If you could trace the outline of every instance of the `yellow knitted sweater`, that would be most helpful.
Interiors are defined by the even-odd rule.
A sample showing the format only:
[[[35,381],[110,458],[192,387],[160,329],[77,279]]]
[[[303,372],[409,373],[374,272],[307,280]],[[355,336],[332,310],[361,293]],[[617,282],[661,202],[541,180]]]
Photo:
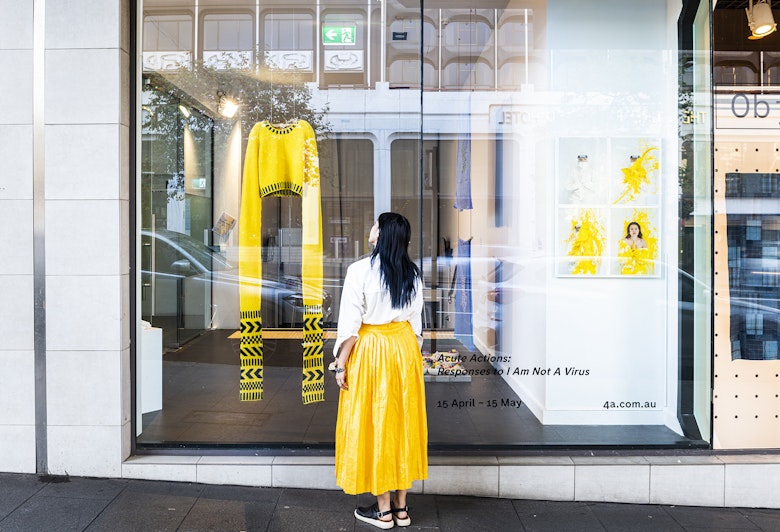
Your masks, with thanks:
[[[263,121],[254,125],[250,133],[244,162],[239,230],[239,254],[241,333],[241,366],[240,395],[242,401],[262,400],[263,390],[263,353],[261,316],[262,290],[262,197],[277,196],[293,195],[302,197],[302,278],[304,307],[303,375],[302,388],[303,403],[324,401],[324,376],[322,342],[322,241],[319,164],[315,133],[308,122],[300,120],[291,124],[279,126]]]

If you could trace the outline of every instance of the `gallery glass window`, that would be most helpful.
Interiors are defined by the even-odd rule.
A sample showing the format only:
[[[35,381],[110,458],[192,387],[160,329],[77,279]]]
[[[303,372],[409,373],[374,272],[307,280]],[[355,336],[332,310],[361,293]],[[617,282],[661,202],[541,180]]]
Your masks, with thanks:
[[[710,283],[709,255],[699,252],[711,246],[709,171],[711,132],[705,124],[683,119],[707,109],[709,62],[705,53],[710,14],[704,6],[631,0],[621,3],[554,0],[524,4],[441,2],[431,5],[397,1],[179,2],[148,0],[141,4],[143,61],[138,132],[141,154],[135,198],[138,214],[138,319],[135,386],[137,447],[333,447],[338,394],[333,378],[321,369],[331,361],[344,275],[349,264],[371,252],[367,233],[379,214],[391,210],[404,214],[414,227],[409,254],[422,267],[424,282],[424,341],[419,363],[425,379],[432,448],[619,446],[698,447],[709,445]],[[304,165],[302,185],[283,180],[262,138],[284,144]]]
[[[780,212],[777,199],[780,188],[780,169],[777,140],[780,90],[778,67],[780,48],[773,41],[747,39],[736,22],[736,5],[718,2],[713,13],[713,49],[714,149],[713,196],[716,215],[713,230],[714,277],[713,444],[715,448],[777,448],[780,443],[780,411],[778,407],[778,341],[780,337]]]

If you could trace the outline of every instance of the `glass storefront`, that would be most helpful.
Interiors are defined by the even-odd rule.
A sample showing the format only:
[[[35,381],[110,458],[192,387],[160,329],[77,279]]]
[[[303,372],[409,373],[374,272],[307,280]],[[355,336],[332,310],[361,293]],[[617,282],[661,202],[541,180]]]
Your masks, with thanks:
[[[324,367],[330,363],[344,275],[350,263],[369,252],[367,233],[379,213],[390,210],[406,215],[414,230],[409,252],[424,271],[424,340],[420,369],[425,375],[431,448],[582,446],[703,447],[711,446],[712,268],[712,132],[710,118],[709,3],[693,2],[536,0],[476,2],[384,0],[303,2],[150,0],[142,2],[142,75],[139,99],[140,170],[137,183],[139,318],[136,383],[137,449],[168,447],[333,447],[338,389]],[[751,234],[776,231],[776,216],[746,223],[741,246],[751,249]],[[761,354],[777,357],[777,331],[766,325]]]
[[[737,5],[719,2],[713,12],[713,28],[714,170],[713,174],[714,236],[713,242],[714,272],[713,443],[714,448],[777,448],[780,444],[780,418],[778,386],[780,376],[777,347],[780,336],[780,256],[777,251],[780,244],[780,209],[777,202],[780,171],[777,137],[779,115],[780,87],[777,76],[780,51],[776,39],[750,39],[745,20],[734,16]]]

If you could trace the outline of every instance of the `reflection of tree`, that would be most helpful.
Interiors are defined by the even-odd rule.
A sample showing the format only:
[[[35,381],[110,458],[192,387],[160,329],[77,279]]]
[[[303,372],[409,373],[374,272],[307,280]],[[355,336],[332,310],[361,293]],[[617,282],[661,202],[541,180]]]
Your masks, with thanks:
[[[164,82],[157,74],[145,78],[142,109],[142,126],[143,138],[142,161],[144,197],[148,199],[143,204],[144,226],[150,226],[152,220],[146,215],[157,214],[158,224],[165,225],[167,218],[164,205],[183,201],[187,198],[186,181],[192,178],[210,178],[212,150],[215,121],[205,112],[194,106],[187,95]],[[185,144],[195,148],[190,151],[185,165]],[[211,220],[203,219],[200,223],[208,225]]]
[[[185,102],[216,120],[215,127],[232,127],[233,122],[229,120],[219,120],[219,93],[236,102],[240,108],[235,118],[241,118],[243,139],[247,138],[249,131],[256,122],[268,120],[274,123],[284,123],[302,119],[310,123],[319,138],[327,136],[331,129],[326,120],[327,108],[314,109],[311,92],[307,85],[299,81],[297,74],[270,69],[264,65],[240,64],[225,68],[211,66],[197,61],[191,66],[157,72],[151,75],[150,79],[156,90],[153,94],[154,103],[170,103],[172,99]]]
[[[679,81],[678,98],[678,123],[680,143],[680,161],[678,169],[679,190],[680,194],[679,198],[680,238],[681,251],[680,256],[680,268],[685,271],[693,272],[693,260],[695,256],[692,246],[693,240],[691,235],[686,236],[694,208],[694,130],[693,119],[694,115],[693,96],[694,92],[692,74],[694,66],[694,60],[691,52],[681,52],[679,59],[678,74]]]
[[[247,140],[250,130],[255,123],[264,120],[284,124],[301,118],[311,124],[320,141],[326,140],[331,128],[326,120],[327,107],[315,109],[309,87],[298,79],[298,75],[271,69],[264,65],[242,64],[223,62],[216,66],[199,61],[180,68],[149,73],[144,81],[142,124],[145,146],[142,152],[142,166],[144,173],[155,179],[155,183],[143,183],[159,190],[164,187],[169,200],[182,199],[185,193],[184,158],[183,139],[185,128],[198,145],[210,146],[214,136],[229,136],[239,118],[243,143]],[[236,102],[239,109],[234,119],[226,119],[219,114],[220,95]],[[179,105],[183,105],[190,116],[185,116]],[[323,183],[330,182],[326,175],[322,175]],[[204,161],[207,172],[210,160]]]
[[[694,115],[693,98],[693,88],[691,84],[691,75],[694,65],[693,56],[689,53],[681,54],[679,65],[679,81],[678,106],[681,147],[681,156],[679,170],[679,185],[682,194],[680,200],[680,217],[684,220],[690,217],[693,210],[693,120]]]

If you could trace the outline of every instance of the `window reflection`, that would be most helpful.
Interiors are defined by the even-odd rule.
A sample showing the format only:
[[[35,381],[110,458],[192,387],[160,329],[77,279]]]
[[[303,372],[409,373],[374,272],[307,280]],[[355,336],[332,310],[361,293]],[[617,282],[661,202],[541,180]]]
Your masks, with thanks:
[[[730,293],[730,318],[732,359],[776,360],[778,356],[778,340],[780,332],[780,216],[775,213],[756,214],[752,213],[766,211],[766,202],[777,196],[780,180],[780,174],[761,174],[731,173],[726,176],[727,188],[726,192],[728,216],[728,258]]]
[[[310,73],[314,72],[314,19],[313,14],[299,11],[281,12],[274,10],[264,15],[264,38],[263,45],[265,62],[275,68],[283,70]],[[312,80],[310,76],[305,80]]]
[[[414,228],[409,251],[424,273],[426,381],[434,445],[567,445],[583,443],[618,445],[703,445],[700,435],[676,425],[677,387],[678,347],[699,364],[707,346],[666,336],[677,324],[677,268],[676,213],[669,210],[678,189],[673,123],[678,103],[676,68],[669,68],[668,35],[677,29],[664,9],[642,4],[648,19],[638,51],[625,49],[625,35],[612,33],[614,16],[597,6],[571,7],[579,16],[544,7],[503,9],[444,2],[423,9],[413,2],[293,2],[287,4],[153,1],[144,2],[141,207],[142,319],[163,332],[166,411],[142,412],[139,444],[331,445],[337,396],[327,389],[324,403],[305,406],[300,402],[305,214],[300,196],[263,197],[257,239],[262,270],[261,312],[266,400],[261,405],[239,402],[240,305],[240,211],[247,138],[254,124],[265,121],[280,131],[305,119],[315,130],[319,165],[326,357],[329,331],[335,324],[347,265],[370,252],[366,236],[378,213],[391,209],[408,217]],[[650,219],[661,253],[652,256],[652,274],[629,280],[616,273],[625,220]],[[743,261],[774,259],[778,251],[750,244],[768,239],[775,221],[755,217],[738,222],[745,230],[734,248],[750,307],[769,285]],[[592,275],[572,276],[566,236],[587,233],[575,219],[590,211],[604,232],[599,257],[584,258],[604,265]],[[662,167],[650,169],[652,186],[621,197],[627,168],[650,146],[660,150]],[[775,352],[771,320],[745,311],[744,329],[766,358]],[[771,198],[779,182],[770,175],[748,181],[738,176],[728,179],[727,189]],[[680,304],[682,339],[709,310],[705,306]],[[567,187],[582,174],[580,160],[592,162],[585,189],[597,182],[598,194],[571,194]],[[573,45],[556,28],[581,26],[584,19],[600,28]],[[724,63],[718,75],[741,83],[752,57],[741,57],[748,64]],[[233,119],[220,115],[221,99],[229,97],[239,106]],[[634,404],[636,399],[653,406],[612,409],[610,402]],[[742,342],[737,349],[748,354],[753,344]],[[701,238],[688,233],[682,246]],[[705,290],[681,285],[681,293]],[[641,342],[631,333],[641,323]]]
[[[253,61],[254,41],[254,22],[252,14],[236,13],[227,14],[207,13],[203,20],[203,59],[206,63],[219,67],[249,65]]]
[[[193,43],[193,17],[188,14],[162,14],[144,16],[143,45],[143,63],[145,69],[158,70],[177,68],[181,65],[187,65],[192,60],[194,48]]]

